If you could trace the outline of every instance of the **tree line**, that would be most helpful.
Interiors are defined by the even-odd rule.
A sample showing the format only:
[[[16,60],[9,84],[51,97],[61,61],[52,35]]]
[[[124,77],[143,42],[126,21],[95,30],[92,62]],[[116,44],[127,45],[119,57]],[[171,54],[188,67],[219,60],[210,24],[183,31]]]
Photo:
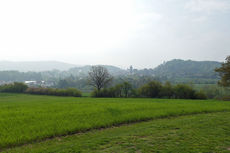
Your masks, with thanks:
[[[25,84],[20,82],[15,82],[13,83],[0,86],[0,92],[17,93],[25,93],[29,94],[44,95],[62,96],[68,96],[77,97],[81,97],[82,95],[81,91],[80,91],[75,88],[71,88],[63,89],[53,88],[33,87],[29,87]]]
[[[141,87],[136,89],[131,87],[133,86],[127,82],[121,83],[123,84],[118,84],[112,87],[108,88],[104,88],[100,90],[95,89],[92,93],[92,97],[109,97],[126,98],[130,97],[137,98],[157,98],[178,99],[207,99],[207,96],[201,91],[197,91],[188,85],[182,84],[172,85],[168,82],[167,81],[164,85],[160,82],[156,81],[152,81],[148,83]]]
[[[181,84],[175,85],[174,86],[167,82],[164,84],[158,81],[152,81],[137,89],[133,88],[131,84],[127,82],[124,82],[108,88],[105,87],[100,85],[100,88],[95,88],[91,94],[92,97],[101,97],[122,98],[126,98],[130,97],[137,98],[135,97],[150,98],[166,98],[189,99],[207,99],[206,95],[202,92],[198,92],[191,88],[190,86]],[[81,91],[75,88],[71,88],[63,89],[55,88],[29,87],[23,83],[17,82],[14,83],[0,86],[0,92],[19,93],[23,93],[39,95],[45,95],[64,96],[81,97],[82,95]]]
[[[202,92],[198,92],[193,89],[189,86],[188,85],[180,84],[174,86],[167,82],[164,84],[158,81],[152,81],[146,84],[141,87],[136,89],[132,87],[132,85],[128,82],[124,82],[108,88],[106,86],[112,81],[113,77],[108,73],[107,69],[101,66],[94,66],[89,73],[89,83],[96,88],[94,90],[91,95],[94,97],[135,97],[156,98],[167,98],[188,99],[207,99],[206,95]]]

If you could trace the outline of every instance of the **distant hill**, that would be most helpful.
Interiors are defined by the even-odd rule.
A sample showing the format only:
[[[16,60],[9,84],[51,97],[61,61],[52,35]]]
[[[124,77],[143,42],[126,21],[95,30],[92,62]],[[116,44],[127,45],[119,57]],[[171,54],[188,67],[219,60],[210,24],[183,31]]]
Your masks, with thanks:
[[[59,62],[45,61],[47,62],[0,62],[0,84],[2,80],[3,81],[17,81],[21,82],[31,80],[41,81],[43,80],[56,81],[59,79],[63,79],[71,76],[81,78],[86,78],[88,75],[88,73],[92,66],[86,65],[88,66],[78,66],[70,64]],[[114,76],[123,75],[127,74],[127,71],[117,67],[108,65],[101,65],[104,67],[108,70],[110,74]]]
[[[30,71],[35,72],[52,71],[54,70],[63,71],[63,73],[71,74],[75,76],[83,75],[87,75],[91,67],[90,65],[83,66],[79,66],[62,62],[54,61],[42,61],[24,62],[18,62],[4,61],[0,61],[0,71],[13,71],[26,72]],[[124,70],[118,67],[109,65],[101,65],[108,69],[109,72],[113,75],[121,75],[126,74],[126,70]]]
[[[175,59],[164,63],[152,69],[141,69],[125,70],[115,66],[107,65],[101,65],[108,69],[109,73],[115,77],[117,76],[131,78],[138,78],[146,76],[154,78],[159,80],[164,81],[168,80],[174,83],[186,83],[190,82],[197,83],[216,83],[218,79],[218,74],[214,70],[215,68],[220,67],[221,63],[214,61],[199,61],[185,60]],[[42,80],[46,80],[57,81],[58,79],[62,79],[70,77],[74,77],[81,78],[85,79],[91,67],[90,65],[82,66],[78,66],[76,65],[53,61],[44,61],[42,62],[0,62],[0,81],[9,81]],[[31,70],[33,72],[27,72]]]
[[[33,71],[37,72],[44,71],[50,71],[56,69],[62,71],[67,70],[71,68],[76,67],[76,65],[66,63],[62,62],[54,61],[42,61],[24,62],[18,62],[4,61],[0,61],[0,71],[8,71],[13,70],[22,72]]]
[[[86,65],[88,66],[76,67],[70,69],[65,73],[68,73],[74,76],[83,76],[88,75],[88,73],[90,70],[92,66]],[[109,72],[111,75],[115,76],[119,75],[123,75],[127,74],[127,71],[115,66],[107,65],[100,65],[106,68]]]
[[[217,73],[214,72],[215,68],[220,67],[221,63],[220,62],[212,61],[199,61],[185,60],[175,59],[164,63],[153,69],[153,72],[155,76],[165,77],[170,80],[174,79],[217,79],[218,77]]]

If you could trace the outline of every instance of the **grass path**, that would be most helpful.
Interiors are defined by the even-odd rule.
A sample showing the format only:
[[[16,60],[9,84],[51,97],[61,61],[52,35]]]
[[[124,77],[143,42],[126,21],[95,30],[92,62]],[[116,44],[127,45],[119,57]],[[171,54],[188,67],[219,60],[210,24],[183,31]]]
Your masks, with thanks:
[[[230,112],[200,114],[192,115],[188,115],[177,117],[153,120],[150,121],[132,124],[127,124],[122,126],[109,128],[101,130],[92,130],[88,132],[69,136],[59,137],[41,142],[22,146],[6,150],[4,152],[14,153],[18,152],[23,153],[36,153],[40,152],[45,153],[59,152],[63,153],[76,152],[144,152],[178,152],[183,153],[194,152],[221,152],[226,153],[230,152]]]

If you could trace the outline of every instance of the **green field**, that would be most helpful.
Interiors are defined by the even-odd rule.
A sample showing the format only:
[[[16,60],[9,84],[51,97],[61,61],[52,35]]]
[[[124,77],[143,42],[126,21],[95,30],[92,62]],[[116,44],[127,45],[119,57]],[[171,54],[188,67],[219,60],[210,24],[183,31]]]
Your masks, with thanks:
[[[35,143],[7,150],[8,153],[77,153],[75,152],[89,153],[94,152],[98,153],[111,152],[128,153],[126,152],[134,153],[159,152],[182,153],[196,153],[200,152],[205,153],[230,153],[230,112],[223,112],[221,113],[213,113],[193,115],[179,117],[154,120],[151,121],[117,127],[110,128],[103,130],[93,130],[89,132],[63,137],[59,137],[49,140],[44,141],[39,143]]]
[[[142,99],[137,98],[133,99],[109,98],[80,98],[66,97],[44,96],[40,96],[17,94],[0,94],[0,150],[3,150],[25,144],[34,143],[58,136],[68,135],[81,132],[85,132],[89,130],[110,127],[121,124],[156,119],[186,115],[192,115],[197,116],[194,114],[217,112],[226,112],[230,111],[230,103],[221,101],[209,100],[179,100],[157,99]],[[229,114],[224,114],[225,116],[229,116]],[[20,147],[15,149],[24,149]],[[55,142],[51,141],[50,143],[54,143],[55,146]],[[23,152],[22,150],[15,152]]]
[[[82,97],[90,97],[91,93],[83,92],[82,95]]]

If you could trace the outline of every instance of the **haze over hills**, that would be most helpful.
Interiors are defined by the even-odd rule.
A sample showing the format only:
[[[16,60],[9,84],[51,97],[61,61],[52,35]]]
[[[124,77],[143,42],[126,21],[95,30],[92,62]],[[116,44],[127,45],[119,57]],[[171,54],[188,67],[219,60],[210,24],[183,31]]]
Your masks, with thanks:
[[[29,72],[36,72],[51,71],[56,70],[61,71],[65,71],[66,73],[70,73],[74,75],[83,74],[87,74],[91,67],[90,65],[81,66],[73,64],[65,63],[66,62],[52,61],[30,61],[20,62],[4,61],[0,61],[0,71],[10,71]],[[118,67],[110,65],[101,65],[107,68],[112,75],[118,75],[125,74],[126,70],[124,70]]]
[[[13,70],[22,72],[35,71],[33,72],[50,71],[56,69],[62,71],[64,71],[77,66],[78,65],[70,64],[66,63],[57,61],[32,61],[20,62],[4,61],[0,61],[0,71],[6,71]]]
[[[110,74],[114,76],[145,76],[156,77],[162,80],[168,80],[174,82],[187,82],[191,81],[198,82],[201,80],[203,82],[214,82],[218,79],[218,75],[213,71],[222,64],[220,62],[212,61],[199,61],[185,60],[175,59],[161,64],[155,68],[149,69],[122,69],[118,67],[109,65],[102,65],[107,68]],[[85,78],[88,74],[91,67],[90,65],[83,66],[79,66],[71,64],[61,62],[51,61],[47,61],[43,62],[0,62],[0,80],[11,81],[36,80],[52,80],[63,79],[71,76],[81,78]],[[9,70],[15,70],[21,72],[12,72]],[[25,73],[28,71],[33,71],[29,73]],[[31,73],[36,72],[38,73]]]
[[[85,65],[87,66],[76,67],[72,68],[67,71],[67,73],[69,73],[74,76],[78,75],[85,76],[83,75],[88,75],[88,73],[91,68],[91,66],[89,65]],[[116,76],[120,75],[124,75],[128,74],[128,71],[115,66],[109,65],[100,65],[106,68],[109,72],[111,75]]]

